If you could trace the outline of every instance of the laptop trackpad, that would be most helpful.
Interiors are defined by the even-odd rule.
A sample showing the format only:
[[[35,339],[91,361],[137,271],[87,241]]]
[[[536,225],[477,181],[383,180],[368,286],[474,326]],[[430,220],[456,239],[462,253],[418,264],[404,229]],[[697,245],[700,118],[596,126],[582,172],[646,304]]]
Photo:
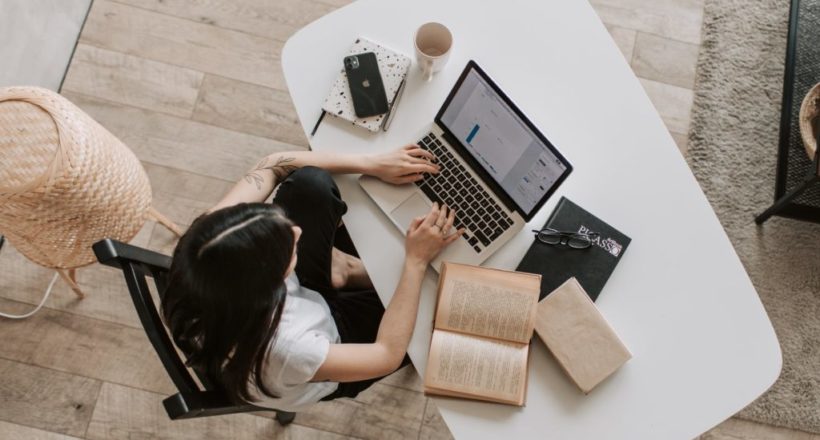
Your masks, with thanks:
[[[413,219],[426,214],[430,211],[431,205],[422,197],[418,193],[414,193],[413,195],[403,202],[395,209],[390,214],[400,226],[403,232],[407,231]]]

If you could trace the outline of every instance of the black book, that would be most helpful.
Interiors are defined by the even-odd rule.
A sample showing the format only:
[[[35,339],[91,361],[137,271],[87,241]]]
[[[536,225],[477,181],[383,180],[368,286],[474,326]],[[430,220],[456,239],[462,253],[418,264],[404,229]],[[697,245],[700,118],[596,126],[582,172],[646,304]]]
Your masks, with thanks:
[[[574,249],[562,244],[553,245],[541,243],[536,238],[517,268],[518,271],[542,274],[540,300],[573,276],[576,278],[594,302],[631,242],[630,238],[563,196],[543,227],[565,232],[576,232],[580,233],[597,232],[598,236],[593,238],[591,247],[584,249]]]

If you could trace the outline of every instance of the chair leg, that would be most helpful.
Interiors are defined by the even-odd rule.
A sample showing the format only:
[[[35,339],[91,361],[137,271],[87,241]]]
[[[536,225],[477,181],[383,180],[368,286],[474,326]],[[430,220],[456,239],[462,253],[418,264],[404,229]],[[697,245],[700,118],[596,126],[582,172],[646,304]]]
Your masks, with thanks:
[[[286,426],[293,422],[296,414],[292,412],[280,411],[276,411],[276,419],[281,426]]]
[[[85,295],[79,286],[76,281],[76,269],[71,269],[67,271],[59,269],[57,269],[59,276],[69,285],[72,290],[80,299],[84,299]]]
[[[779,199],[771,206],[755,218],[755,223],[760,225],[773,215],[780,211],[794,199],[800,195],[814,183],[820,180],[818,177],[812,177]]]
[[[148,216],[154,220],[161,224],[167,228],[172,232],[179,237],[183,236],[183,231],[174,223],[169,219],[160,213],[154,208],[150,207],[148,211]]]

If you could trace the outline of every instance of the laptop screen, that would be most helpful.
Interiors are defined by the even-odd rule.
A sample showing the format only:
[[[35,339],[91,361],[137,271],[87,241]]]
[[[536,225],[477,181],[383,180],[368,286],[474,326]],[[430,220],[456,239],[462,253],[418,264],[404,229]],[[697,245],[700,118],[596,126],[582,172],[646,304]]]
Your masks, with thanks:
[[[440,112],[437,121],[459,141],[463,150],[473,158],[519,208],[525,218],[529,218],[566,175],[571,166],[544,137],[474,63],[470,63]]]

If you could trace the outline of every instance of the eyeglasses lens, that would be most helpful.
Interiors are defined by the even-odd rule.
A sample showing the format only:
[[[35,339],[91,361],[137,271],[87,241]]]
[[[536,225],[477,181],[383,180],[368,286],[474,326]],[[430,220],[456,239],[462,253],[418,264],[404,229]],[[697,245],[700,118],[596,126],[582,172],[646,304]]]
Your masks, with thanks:
[[[588,237],[584,236],[573,236],[568,239],[567,245],[571,247],[577,249],[584,249],[590,247],[591,243]]]
[[[542,231],[538,233],[537,238],[542,242],[548,244],[556,244],[560,243],[561,239],[561,235],[552,232],[546,231]]]

